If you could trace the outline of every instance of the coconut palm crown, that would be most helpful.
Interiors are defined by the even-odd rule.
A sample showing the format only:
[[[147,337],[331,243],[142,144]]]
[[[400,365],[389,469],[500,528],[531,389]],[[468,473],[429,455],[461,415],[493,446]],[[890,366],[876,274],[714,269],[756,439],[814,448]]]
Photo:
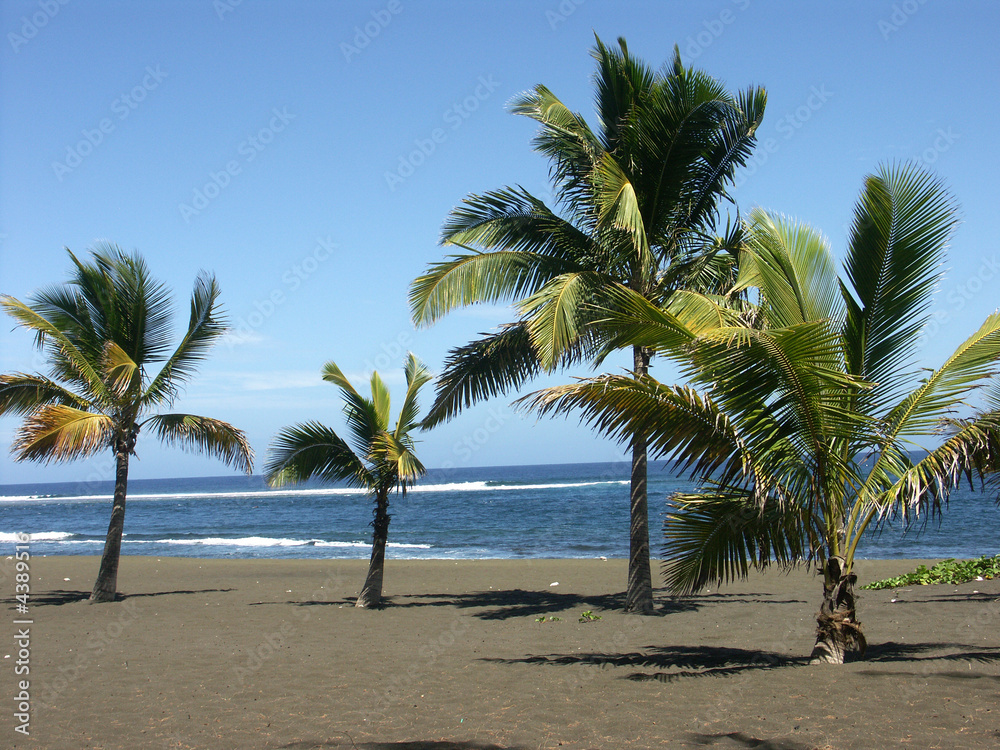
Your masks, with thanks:
[[[827,240],[811,228],[759,210],[750,217],[737,287],[750,293],[743,309],[725,309],[710,299],[665,311],[629,292],[610,315],[621,338],[675,357],[689,378],[688,386],[667,386],[647,376],[636,380],[619,376],[590,379],[533,394],[527,402],[544,413],[578,411],[586,421],[624,442],[636,430],[648,432],[653,453],[672,456],[698,480],[698,491],[674,495],[666,524],[664,571],[669,588],[684,593],[746,575],[750,569],[816,560],[825,580],[813,660],[840,663],[849,651],[864,652],[865,637],[856,616],[854,559],[868,527],[895,517],[904,522],[937,508],[959,481],[997,469],[1000,437],[996,389],[985,410],[961,420],[955,416],[975,389],[990,383],[1000,357],[1000,314],[994,313],[935,370],[917,368],[916,358],[948,238],[957,220],[954,202],[939,182],[915,165],[894,165],[868,177],[854,213],[843,275],[838,274]]]
[[[448,420],[475,402],[514,391],[540,373],[583,362],[599,364],[607,353],[600,348],[596,309],[614,304],[616,288],[625,287],[659,304],[685,288],[713,291],[732,283],[733,258],[724,251],[735,243],[714,237],[719,205],[728,199],[725,187],[750,155],[767,98],[762,88],[752,88],[734,97],[706,73],[684,66],[676,49],[672,62],[657,72],[630,54],[623,38],[615,50],[596,40],[596,105],[600,127],[596,132],[542,84],[514,100],[513,111],[541,124],[533,145],[549,159],[555,204],[551,207],[519,186],[469,196],[449,216],[442,231],[442,244],[463,250],[432,266],[411,285],[411,311],[416,325],[429,325],[456,308],[479,303],[514,302],[519,318],[493,333],[450,351],[426,423]],[[648,534],[645,437],[637,432],[631,441],[632,469],[629,579],[625,610],[647,613],[653,610]],[[652,350],[634,345],[631,360],[637,377],[646,372]]]
[[[226,326],[219,304],[219,286],[212,275],[198,275],[191,298],[189,323],[180,344],[171,352],[171,301],[167,288],[152,278],[144,259],[108,243],[93,247],[91,261],[82,261],[70,252],[74,272],[67,283],[39,291],[28,304],[7,295],[0,296],[0,306],[21,327],[35,333],[35,343],[48,357],[51,375],[19,373],[0,375],[0,414],[24,416],[11,450],[17,459],[43,462],[72,460],[110,450],[116,461],[115,489],[110,523],[91,602],[115,600],[126,500],[129,463],[141,430],[149,431],[161,441],[212,455],[238,470],[251,473],[253,454],[243,432],[223,421],[191,414],[157,413],[162,408],[170,406]]]
[[[415,454],[414,432],[420,428],[418,397],[419,389],[433,378],[427,368],[411,352],[405,362],[407,389],[395,427],[390,428],[390,393],[377,371],[370,376],[371,398],[362,396],[333,361],[323,367],[322,379],[340,387],[345,402],[344,411],[351,440],[350,444],[328,427],[314,421],[284,428],[275,438],[265,471],[269,485],[278,487],[316,478],[331,482],[342,481],[369,492],[373,501],[373,542],[368,573],[356,607],[377,607],[381,603],[385,554],[390,516],[388,512],[390,494],[397,491],[403,493],[426,470]]]

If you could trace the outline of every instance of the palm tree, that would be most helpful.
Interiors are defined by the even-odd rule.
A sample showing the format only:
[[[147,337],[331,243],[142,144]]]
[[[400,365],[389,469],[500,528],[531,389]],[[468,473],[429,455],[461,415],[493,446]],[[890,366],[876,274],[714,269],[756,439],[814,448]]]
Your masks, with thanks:
[[[0,376],[0,414],[23,415],[24,421],[11,448],[17,460],[60,461],[89,456],[110,448],[115,457],[116,471],[112,512],[99,570],[90,601],[103,602],[115,600],[125,510],[129,464],[140,431],[147,428],[163,442],[209,453],[239,470],[251,473],[253,454],[243,432],[223,421],[190,414],[160,414],[153,411],[170,406],[226,326],[218,302],[220,290],[213,276],[200,274],[195,282],[187,331],[177,348],[170,353],[171,316],[169,291],[151,277],[143,258],[107,243],[94,247],[91,262],[83,262],[70,252],[74,268],[70,282],[38,292],[28,305],[8,295],[0,296],[0,306],[22,327],[34,333],[36,345],[48,355],[52,375],[16,373]],[[158,372],[151,377],[150,366],[163,363]]]
[[[677,291],[693,287],[712,291],[731,281],[732,261],[725,251],[732,243],[713,238],[720,201],[727,199],[726,185],[751,152],[767,98],[763,89],[750,89],[735,98],[704,72],[684,67],[676,47],[673,62],[658,73],[630,54],[623,38],[615,51],[596,39],[596,104],[601,127],[598,134],[542,85],[516,99],[512,110],[541,124],[534,146],[550,160],[556,210],[518,186],[467,197],[451,214],[442,231],[442,243],[465,251],[431,266],[411,287],[411,311],[416,325],[429,325],[456,307],[513,300],[520,313],[518,320],[449,353],[426,424],[432,425],[451,418],[476,401],[515,390],[541,372],[584,362],[601,363],[595,307],[613,301],[612,290],[623,286],[661,305]],[[646,613],[653,611],[646,487],[646,439],[642,431],[631,435],[630,560],[625,610]],[[632,346],[634,377],[645,376],[652,352],[647,347]]]
[[[301,482],[313,477],[329,481],[345,481],[370,493],[374,502],[373,539],[369,570],[356,607],[378,607],[381,601],[385,554],[390,516],[388,512],[389,496],[394,491],[404,492],[426,470],[415,454],[412,433],[419,428],[417,396],[420,388],[432,378],[427,368],[411,352],[405,363],[407,390],[395,427],[390,431],[390,394],[377,372],[371,375],[371,399],[361,396],[333,361],[323,367],[322,378],[340,387],[345,401],[345,413],[354,449],[331,429],[317,422],[310,422],[285,428],[277,436],[265,472],[269,484],[274,487]]]
[[[696,307],[663,311],[632,294],[613,314],[621,337],[675,357],[690,378],[689,386],[666,386],[650,378],[602,377],[533,394],[528,401],[542,412],[580,410],[583,419],[624,442],[635,431],[647,432],[655,455],[671,455],[700,482],[699,491],[674,495],[666,524],[665,571],[668,587],[682,593],[747,575],[750,569],[816,560],[825,582],[813,660],[840,663],[849,650],[865,651],[865,638],[856,614],[854,558],[860,541],[871,524],[935,511],[961,477],[996,471],[1000,423],[995,406],[972,420],[950,418],[974,389],[989,381],[1000,357],[1000,314],[995,313],[938,368],[927,372],[913,365],[947,241],[956,220],[953,201],[939,183],[912,165],[883,168],[867,180],[856,209],[843,276],[838,275],[827,241],[813,229],[761,211],[752,213],[737,286],[750,292],[746,308],[705,314],[716,302],[706,298]],[[920,440],[939,438],[943,426],[948,439],[925,453]]]

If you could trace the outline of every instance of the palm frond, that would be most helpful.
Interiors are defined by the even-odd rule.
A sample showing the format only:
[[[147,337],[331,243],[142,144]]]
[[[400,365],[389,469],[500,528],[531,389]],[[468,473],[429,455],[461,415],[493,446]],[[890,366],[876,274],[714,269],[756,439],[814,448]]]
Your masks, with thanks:
[[[335,362],[331,361],[325,364],[321,372],[322,380],[333,383],[343,390],[355,396],[361,396],[347,377],[343,373],[339,367]]]
[[[940,423],[941,417],[961,406],[964,397],[994,374],[1000,361],[1000,313],[992,313],[975,333],[962,343],[941,367],[931,372],[920,384],[886,415],[886,437],[893,440],[905,435],[925,435],[935,432]]]
[[[575,347],[586,325],[586,316],[590,311],[587,303],[591,301],[601,286],[601,279],[592,273],[576,272],[561,275],[552,280],[537,292],[520,303],[519,307],[529,333],[532,347],[543,369],[550,371],[556,368],[566,353]]]
[[[755,209],[750,217],[744,254],[741,258],[739,289],[758,288],[770,326],[780,327],[824,319],[843,320],[845,313],[839,278],[830,246],[826,238],[810,227]]]
[[[928,477],[946,477],[949,482],[948,486],[943,482],[937,483],[941,490],[937,496],[947,498],[950,487],[957,486],[964,475],[971,488],[977,478],[983,487],[995,490],[1000,473],[1000,411],[995,408],[981,412],[968,419],[944,420],[942,428],[950,437],[917,465],[927,463],[922,469]],[[917,504],[910,499],[900,498],[900,505],[913,507]]]
[[[57,404],[72,406],[85,410],[90,409],[91,405],[83,398],[55,382],[41,375],[21,373],[0,375],[0,415],[26,415],[44,405]]]
[[[427,471],[415,455],[413,441],[407,436],[399,438],[389,433],[381,433],[373,446],[373,454],[381,457],[379,461],[392,469],[388,474],[393,478],[392,484],[397,485],[404,490]]]
[[[599,226],[607,225],[627,233],[631,240],[632,251],[629,265],[634,282],[645,288],[651,280],[644,278],[655,265],[637,192],[629,177],[610,153],[604,153],[594,173],[594,198],[599,212],[598,216]]]
[[[142,426],[147,427],[162,442],[168,445],[174,445],[221,459],[225,464],[248,474],[252,473],[253,451],[243,431],[224,421],[191,414],[160,414],[148,418]]]
[[[17,460],[28,460],[44,462],[68,460],[92,455],[110,446],[115,426],[112,418],[104,414],[86,411],[64,404],[53,404],[49,403],[36,409],[30,413],[17,433],[11,449]]]
[[[612,352],[627,346],[641,346],[665,356],[682,356],[685,347],[700,334],[717,327],[735,322],[733,314],[706,296],[693,292],[675,292],[666,307],[655,304],[642,295],[622,285],[607,285],[601,290],[600,301],[605,306],[594,312],[595,323],[604,348],[599,361]]]
[[[527,326],[523,322],[503,326],[499,332],[484,335],[471,343],[452,349],[445,360],[443,372],[437,378],[435,400],[421,425],[426,429],[454,418],[464,408],[491,397],[511,393],[541,371],[538,357],[533,348]]]
[[[172,320],[172,301],[169,289],[162,283],[153,278],[146,262],[138,253],[128,254],[117,247],[108,245],[110,271],[114,280],[116,292],[116,302],[119,309],[119,326],[115,336],[116,342],[125,349],[133,360],[144,366],[167,358],[173,331]],[[101,262],[99,245],[97,259]],[[126,345],[134,339],[132,346]]]
[[[640,109],[648,100],[657,85],[657,74],[645,64],[630,55],[624,38],[618,38],[619,49],[609,48],[597,37],[592,55],[597,62],[597,70],[594,77],[595,87],[595,102],[601,125],[601,139],[605,151],[618,151],[629,139],[629,125]]]
[[[531,91],[514,98],[511,107],[512,113],[532,118],[542,126],[533,141],[534,149],[546,156],[550,162],[550,173],[561,201],[565,207],[578,211],[582,207],[577,199],[585,195],[590,175],[603,150],[599,140],[581,116],[571,111],[545,86],[539,84]]]
[[[72,339],[56,324],[31,307],[12,297],[4,295],[0,299],[0,307],[15,319],[18,325],[34,332],[38,341],[47,343],[56,369],[64,378],[78,383],[85,387],[89,394],[102,403],[110,403],[112,398],[95,363],[100,361],[100,357],[103,352],[103,346],[99,347],[92,358],[78,348]]]
[[[47,287],[35,293],[30,300],[30,309],[50,324],[52,328],[61,332],[64,339],[69,341],[74,349],[89,360],[98,361],[103,350],[103,341],[98,330],[91,320],[91,313],[82,295],[69,284],[61,284]],[[76,369],[65,361],[66,357],[58,341],[42,330],[34,330],[36,347],[47,352],[58,378],[71,378],[76,376]],[[61,374],[64,368],[69,370],[66,375]]]
[[[1000,470],[1000,412],[990,410],[966,419],[942,420],[942,429],[949,436],[941,445],[917,461],[912,461],[911,454],[894,445],[887,450],[887,460],[875,468],[858,504],[852,511],[853,516],[848,541],[853,551],[861,541],[864,534],[871,522],[880,523],[890,518],[909,524],[922,515],[926,517],[939,513],[953,490],[965,479],[973,489],[976,478],[983,485]]]
[[[527,293],[531,293],[564,268],[539,254],[503,250],[450,256],[447,260],[432,265],[427,273],[417,278],[411,286],[410,297],[411,312],[416,325],[429,325],[454,309],[475,304],[515,300]]]
[[[801,507],[770,502],[761,507],[749,491],[710,484],[708,492],[680,493],[671,498],[672,510],[668,514],[664,527],[663,572],[667,588],[678,593],[692,593],[710,584],[720,584],[745,578],[752,569],[763,569],[772,564],[791,566],[809,557],[816,535],[815,522]]]
[[[577,263],[593,253],[595,248],[590,235],[556,213],[542,201],[519,185],[467,196],[460,205],[451,211],[442,228],[441,244],[463,247],[473,245],[485,250],[504,250],[533,253],[553,261]]]
[[[873,397],[877,406],[896,402],[909,383],[900,376],[912,359],[921,330],[925,324],[933,291],[938,278],[947,241],[957,221],[954,201],[939,181],[917,165],[903,164],[880,169],[878,173],[867,178],[855,212],[845,267],[852,302],[844,329],[849,363],[852,372],[870,381],[884,384]]]
[[[105,347],[103,363],[107,385],[114,394],[120,399],[125,398],[130,392],[137,393],[141,385],[142,370],[122,348],[113,341],[109,341]]]
[[[726,227],[724,236],[704,236],[703,240],[684,248],[675,254],[666,268],[659,273],[655,281],[654,293],[649,297],[662,303],[668,303],[673,294],[678,292],[693,291],[726,299],[731,303],[741,298],[742,294],[736,287],[740,268],[738,261],[742,247],[745,243],[743,223],[739,219]],[[702,235],[700,229],[697,234]]]
[[[218,300],[221,292],[215,276],[200,274],[196,280],[191,300],[188,327],[183,339],[147,387],[143,396],[144,405],[168,403],[177,395],[178,386],[189,379],[194,372],[197,365],[203,361],[218,338],[226,332],[226,321],[219,308]]]
[[[940,446],[898,474],[895,482],[874,499],[873,505],[877,507],[880,516],[892,514],[907,520],[911,514],[932,513],[940,509],[941,503],[947,499],[951,491],[965,479],[971,484],[976,475],[985,476],[985,464],[984,457],[996,455],[999,431],[995,419],[988,424],[981,422],[968,422],[954,435]]]
[[[993,429],[990,413],[981,415],[982,424],[957,422],[951,424],[964,425],[958,434],[915,466],[901,442],[906,436],[932,435],[939,431],[943,418],[963,404],[963,397],[993,375],[1000,356],[1000,313],[993,313],[976,333],[960,345],[943,366],[931,373],[889,413],[881,424],[877,445],[878,455],[859,494],[863,500],[900,507],[899,502],[915,507],[946,494],[946,475],[932,473],[942,468],[941,458],[949,456],[956,461],[978,456],[979,466],[987,467],[991,459],[983,451],[992,444],[987,441]],[[981,442],[978,454],[974,449],[976,441]],[[966,471],[971,471],[974,466],[967,466]]]
[[[378,431],[383,431],[387,430],[389,425],[391,404],[389,389],[379,375],[377,371],[373,371],[370,380],[370,386],[372,395],[371,403],[377,422]]]
[[[730,413],[747,414],[765,407],[780,419],[795,418],[819,442],[831,436],[820,426],[828,421],[824,415],[831,416],[831,424],[851,422],[854,418],[849,409],[848,396],[871,386],[843,371],[839,333],[828,320],[819,320],[788,327],[763,330],[752,328],[721,328],[704,333],[693,352],[690,375],[698,381],[712,387],[712,391]]]
[[[647,376],[639,377],[606,375],[534,392],[518,400],[518,405],[541,416],[579,414],[579,419],[610,439],[626,445],[637,434],[645,435],[650,456],[671,457],[683,471],[688,471],[694,476],[721,475],[730,478],[745,474],[748,469],[744,447],[733,423],[710,397],[684,386],[666,386]]]
[[[146,263],[138,253],[128,253],[112,243],[99,242],[91,250],[91,263],[82,262],[70,254],[77,269],[71,284],[77,288],[90,313],[90,320],[102,341],[114,341],[140,366],[164,359],[169,348],[172,315],[170,293],[166,286],[152,278]]]
[[[737,169],[745,165],[749,159],[756,143],[756,132],[763,118],[767,98],[765,89],[758,87],[743,91],[733,105],[728,95],[716,99],[707,113],[707,131],[716,123],[717,130],[710,136],[704,157],[694,162],[696,168],[690,185],[685,192],[687,200],[679,203],[688,210],[682,224],[689,227],[704,226],[714,227],[714,221],[720,200],[729,199],[726,190],[728,184],[732,182]]]
[[[407,389],[397,422],[396,429],[392,432],[397,440],[419,427],[419,406],[417,400],[421,387],[434,378],[428,369],[412,352],[407,355],[404,369],[406,377]]]
[[[302,482],[314,477],[328,481],[344,481],[352,486],[365,488],[374,485],[374,477],[348,445],[332,430],[314,421],[283,428],[274,439],[264,471],[268,485],[276,487]]]
[[[341,389],[345,404],[344,412],[347,423],[351,431],[354,450],[360,455],[365,455],[377,434],[386,429],[388,425],[388,394],[386,390],[383,395],[386,401],[384,413],[380,414],[375,402],[375,394],[372,399],[362,396],[334,362],[330,361],[325,364],[322,371],[323,380],[334,383]],[[382,382],[374,372],[372,378],[373,390],[375,387],[375,380]],[[387,420],[382,420],[383,414]]]

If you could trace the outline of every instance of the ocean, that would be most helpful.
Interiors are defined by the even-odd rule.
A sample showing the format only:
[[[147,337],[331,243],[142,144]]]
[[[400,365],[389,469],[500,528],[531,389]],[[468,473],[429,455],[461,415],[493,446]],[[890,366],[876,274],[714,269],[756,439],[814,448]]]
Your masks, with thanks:
[[[494,559],[628,557],[629,464],[621,463],[540,465],[432,470],[404,496],[391,497],[388,558]],[[370,550],[371,501],[361,490],[312,484],[270,491],[260,477],[221,477],[130,481],[122,554],[219,558],[367,558]],[[17,533],[30,533],[32,555],[101,554],[110,513],[112,482],[0,485],[0,546],[12,551]],[[869,535],[859,552],[863,558],[969,558],[1000,553],[997,531],[1000,511],[992,498],[966,487],[955,492],[943,514],[907,530],[889,526]],[[694,489],[690,481],[676,475],[668,462],[650,462],[649,491],[651,544],[654,557],[660,553],[668,497],[675,491]]]

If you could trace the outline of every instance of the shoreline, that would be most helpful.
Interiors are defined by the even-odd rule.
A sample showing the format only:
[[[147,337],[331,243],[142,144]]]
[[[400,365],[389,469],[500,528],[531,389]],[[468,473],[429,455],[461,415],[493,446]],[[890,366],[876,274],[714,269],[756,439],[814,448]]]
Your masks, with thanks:
[[[124,600],[100,606],[86,603],[99,558],[55,555],[31,558],[31,736],[14,733],[9,713],[2,730],[17,748],[372,748],[426,749],[646,747],[779,748],[783,750],[866,748],[910,743],[915,747],[995,747],[1000,737],[1000,580],[859,592],[859,612],[870,644],[868,658],[838,667],[807,665],[823,583],[808,570],[773,571],[694,596],[674,597],[657,590],[657,617],[621,614],[627,565],[623,559],[387,560],[385,578],[386,607],[376,612],[351,607],[363,582],[367,559],[231,559],[123,556],[118,578]],[[861,583],[909,571],[926,560],[860,561]],[[4,558],[0,572],[7,621],[14,619],[13,562]],[[11,659],[3,659],[2,693],[16,695]],[[587,610],[600,619],[579,621]]]
[[[330,563],[354,561],[368,563],[372,543],[359,541],[348,544],[359,552],[354,556],[333,556],[325,557],[288,554],[280,556],[250,556],[243,554],[207,555],[173,554],[168,553],[150,554],[143,552],[130,553],[123,545],[121,559],[151,559],[237,561],[263,564],[280,561],[298,561],[320,563]],[[391,542],[387,544],[386,562],[458,562],[462,563],[516,561],[599,561],[603,562],[628,560],[626,556],[588,554],[577,556],[564,555],[520,557],[479,555],[466,557],[422,555],[408,556],[406,549],[417,547],[423,549],[425,545],[402,543],[395,545]],[[881,568],[883,563],[902,567],[901,572],[910,572],[920,564],[930,566],[944,560],[966,561],[1000,556],[1000,552],[992,551],[971,555],[959,553],[917,557],[855,557],[855,564],[863,569],[867,566]],[[33,559],[64,558],[99,561],[101,552],[89,554],[48,550],[32,554]],[[304,543],[293,545],[273,545],[273,549],[316,549],[320,547]],[[0,540],[9,550],[13,550],[17,535],[10,533],[10,540]],[[31,540],[27,541],[33,550],[50,540]],[[651,559],[655,576],[661,560],[654,555]],[[802,562],[797,568],[805,570],[812,564]],[[872,580],[887,577],[878,574]],[[103,549],[103,541],[96,546]]]
[[[427,492],[414,491],[392,501],[388,554],[394,559],[473,559],[489,555],[494,559],[522,559],[542,551],[555,558],[582,559],[628,555],[628,494],[626,474],[607,462],[458,468],[420,484]],[[371,502],[362,498],[332,497],[346,488],[302,486],[275,491],[251,491],[242,475],[138,480],[131,478],[123,551],[131,555],[262,559],[367,558],[371,539]],[[999,551],[990,521],[998,517],[992,498],[964,487],[956,492],[941,519],[924,516],[905,533],[899,525],[887,524],[861,541],[860,555],[873,558],[972,558]],[[28,531],[43,537],[33,540],[32,553],[100,555],[107,534],[109,497],[90,501],[94,487],[69,486],[69,495],[5,503],[0,539],[10,539],[15,531]],[[665,461],[649,478],[651,547],[654,554],[661,553],[661,523],[668,510],[666,498],[688,481]],[[50,491],[56,486],[50,483],[35,489]]]

